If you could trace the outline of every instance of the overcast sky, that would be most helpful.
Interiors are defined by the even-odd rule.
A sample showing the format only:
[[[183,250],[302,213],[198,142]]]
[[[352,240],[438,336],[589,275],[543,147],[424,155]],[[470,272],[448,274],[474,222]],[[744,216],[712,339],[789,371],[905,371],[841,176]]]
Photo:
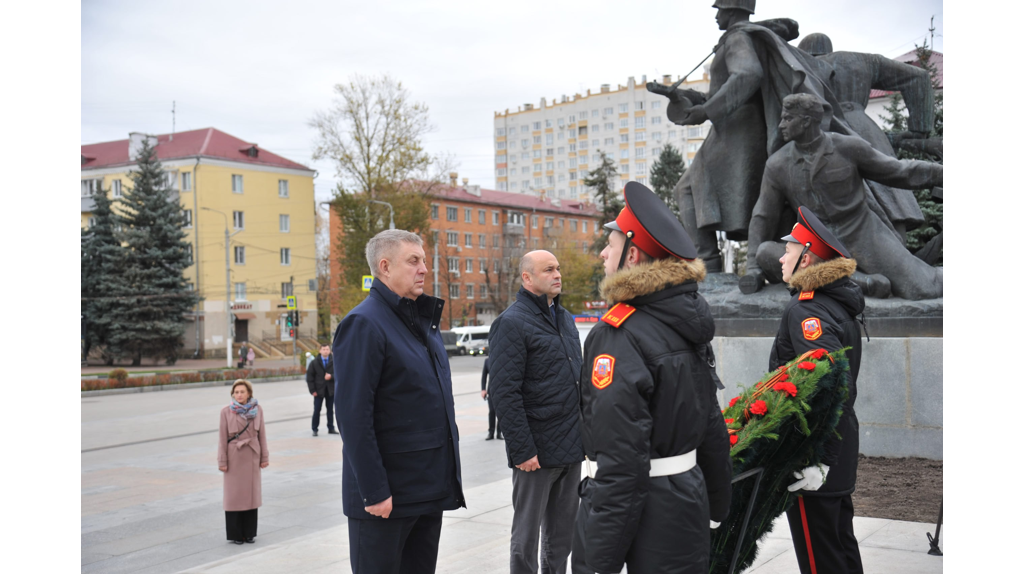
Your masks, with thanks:
[[[424,139],[428,152],[454,154],[461,177],[493,189],[493,112],[598,88],[601,83],[626,84],[627,78],[689,72],[715,45],[719,36],[710,0],[568,2],[523,0],[501,6],[479,1],[330,2],[90,1],[82,3],[82,144],[123,139],[132,131],[167,134],[172,128],[171,104],[176,101],[177,131],[214,127],[318,170],[316,193],[321,200],[330,196],[337,180],[333,164],[310,159],[314,135],[307,122],[314,112],[331,104],[333,84],[344,82],[353,74],[391,74],[409,88],[414,100],[427,104],[435,130]],[[762,1],[753,20],[785,16],[799,21],[801,36],[820,31],[830,35],[835,49],[878,53],[891,57],[905,53],[928,37],[929,18],[935,16],[935,49],[943,51],[943,16],[941,0],[871,0],[822,2]]]

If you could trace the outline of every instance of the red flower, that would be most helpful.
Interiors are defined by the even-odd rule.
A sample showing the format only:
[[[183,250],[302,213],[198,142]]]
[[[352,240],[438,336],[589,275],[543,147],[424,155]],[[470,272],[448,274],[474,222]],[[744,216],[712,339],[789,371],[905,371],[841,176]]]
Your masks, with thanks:
[[[798,368],[810,371],[813,371],[815,368],[815,364],[808,361],[804,361],[798,364]]]
[[[734,419],[730,418],[725,419],[725,421],[726,424],[730,424],[734,422]]]
[[[738,402],[739,398],[740,397],[735,397],[729,401],[729,407],[732,407]]]
[[[811,357],[815,359],[816,360],[820,360],[827,352],[823,349],[820,348],[811,353]]]
[[[779,379],[779,381],[786,381],[790,378],[789,377],[788,371],[787,373],[783,373]]]
[[[755,400],[750,407],[750,412],[756,415],[763,415],[767,413],[767,407],[766,403],[762,400]]]
[[[793,383],[787,382],[780,382],[773,385],[773,390],[781,392],[785,392],[791,396],[791,397],[795,397],[797,395],[798,391],[796,387]]]
[[[735,434],[731,435],[730,436],[730,443],[731,445],[735,445],[738,441],[738,436]]]

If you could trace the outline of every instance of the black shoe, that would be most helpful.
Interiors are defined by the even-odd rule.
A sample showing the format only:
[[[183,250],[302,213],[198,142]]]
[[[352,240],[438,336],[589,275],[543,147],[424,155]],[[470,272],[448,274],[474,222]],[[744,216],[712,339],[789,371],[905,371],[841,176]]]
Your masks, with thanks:
[[[503,440],[503,434],[500,432],[498,432],[496,438],[499,440]]]
[[[337,430],[333,429],[329,429],[329,434],[339,434],[339,432]]]
[[[234,540],[233,543],[239,545],[243,544],[245,542],[241,540]]]
[[[317,430],[313,430],[311,435],[315,437],[318,436],[318,432]]]
[[[248,538],[244,541],[247,543],[255,543],[254,538]]]
[[[485,440],[492,440],[494,439],[494,435],[493,431],[489,431],[486,436]]]

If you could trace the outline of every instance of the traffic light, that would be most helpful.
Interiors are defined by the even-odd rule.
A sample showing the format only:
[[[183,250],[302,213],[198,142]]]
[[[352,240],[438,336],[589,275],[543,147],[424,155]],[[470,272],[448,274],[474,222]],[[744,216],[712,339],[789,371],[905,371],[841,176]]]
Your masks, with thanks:
[[[295,329],[293,328],[289,330],[289,336],[293,338],[294,338],[295,333]]]
[[[301,323],[301,320],[299,311],[295,309],[294,314],[294,324],[297,328]]]
[[[289,311],[287,315],[286,322],[286,326],[290,329],[292,329],[293,325],[293,315],[291,311]]]

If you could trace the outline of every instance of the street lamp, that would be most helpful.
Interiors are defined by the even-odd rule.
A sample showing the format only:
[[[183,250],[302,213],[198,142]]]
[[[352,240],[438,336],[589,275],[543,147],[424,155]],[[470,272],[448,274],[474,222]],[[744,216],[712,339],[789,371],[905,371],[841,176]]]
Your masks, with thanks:
[[[226,316],[226,338],[227,342],[226,351],[226,361],[229,368],[233,366],[233,345],[230,304],[230,273],[229,250],[229,239],[243,230],[239,230],[229,235],[228,223],[226,214],[220,211],[206,207],[201,209],[221,214],[225,220],[225,265],[226,287],[225,312]]]
[[[374,200],[368,200],[369,203],[373,203],[385,205],[389,207],[390,211],[390,220],[389,229],[394,230],[395,226],[393,217],[394,215],[394,211],[393,207],[390,203],[382,201]]]

